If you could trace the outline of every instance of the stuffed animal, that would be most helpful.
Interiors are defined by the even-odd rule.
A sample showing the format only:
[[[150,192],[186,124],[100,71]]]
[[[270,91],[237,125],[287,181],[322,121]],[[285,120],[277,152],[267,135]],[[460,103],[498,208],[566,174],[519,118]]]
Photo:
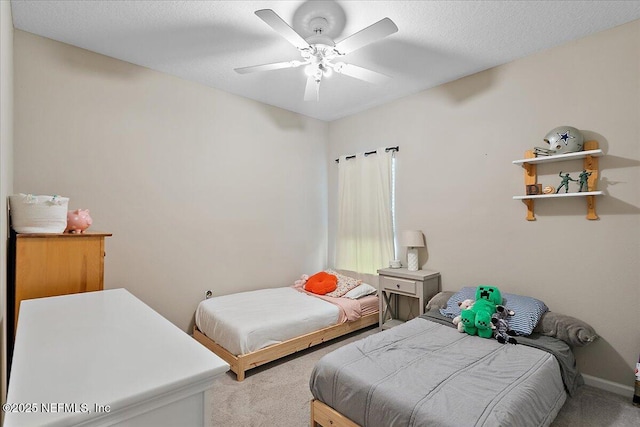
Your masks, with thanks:
[[[484,338],[490,338],[494,335],[491,326],[491,317],[496,311],[496,306],[502,303],[502,298],[499,288],[485,285],[480,285],[476,290],[474,305],[469,309],[461,311],[461,321],[464,325],[465,332],[471,335],[477,335]]]
[[[502,344],[507,343],[513,344],[517,344],[517,340],[510,335],[509,324],[507,319],[515,314],[515,312],[501,305],[496,305],[496,312],[492,316],[491,320],[494,337]]]
[[[459,315],[452,320],[453,324],[456,325],[459,332],[463,333],[465,332],[464,328],[464,324],[461,320],[461,316]],[[461,310],[465,310],[473,306],[474,300],[472,299],[465,299],[465,300],[458,303],[459,306]]]

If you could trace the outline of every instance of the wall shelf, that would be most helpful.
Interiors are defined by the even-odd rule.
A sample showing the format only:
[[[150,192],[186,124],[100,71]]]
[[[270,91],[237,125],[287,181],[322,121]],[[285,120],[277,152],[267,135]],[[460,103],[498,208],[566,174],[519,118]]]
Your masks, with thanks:
[[[515,160],[511,163],[516,164],[522,164],[526,163],[530,164],[547,163],[572,160],[577,159],[583,159],[589,156],[595,157],[599,157],[603,155],[602,149],[593,149],[589,150],[583,151],[558,155],[548,156],[542,156],[538,157]]]
[[[601,191],[590,191],[588,192],[564,193],[553,194],[531,195],[513,196],[513,199],[519,200],[530,199],[555,198],[572,197],[595,196],[605,194]]]
[[[525,187],[537,184],[537,164],[544,163],[549,163],[574,160],[579,159],[583,159],[583,169],[590,173],[587,183],[587,192],[530,195],[514,196],[513,199],[523,201],[527,207],[527,214],[526,219],[529,221],[535,221],[534,206],[535,199],[552,198],[575,197],[585,197],[587,202],[587,214],[586,218],[589,220],[595,220],[599,219],[595,211],[595,196],[603,195],[603,191],[597,191],[597,181],[599,172],[598,163],[598,157],[602,156],[603,152],[599,147],[597,141],[586,141],[584,144],[584,150],[579,152],[548,156],[535,157],[533,150],[525,151],[525,158],[511,162],[520,165],[524,168],[524,175]]]

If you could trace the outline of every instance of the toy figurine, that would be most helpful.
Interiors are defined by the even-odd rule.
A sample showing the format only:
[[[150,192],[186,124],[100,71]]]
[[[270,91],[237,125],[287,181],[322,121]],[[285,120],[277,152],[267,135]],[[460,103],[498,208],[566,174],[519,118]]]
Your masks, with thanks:
[[[556,191],[556,195],[559,192],[562,187],[565,187],[565,193],[568,193],[569,187],[569,181],[579,182],[577,180],[570,178],[570,174],[568,173],[567,173],[563,176],[561,171],[560,170],[559,175],[562,179],[561,184]]]
[[[579,184],[580,186],[578,192],[582,192],[584,187],[588,192],[588,178],[592,173],[593,172],[588,172],[584,169],[581,174],[580,172],[579,179]]]

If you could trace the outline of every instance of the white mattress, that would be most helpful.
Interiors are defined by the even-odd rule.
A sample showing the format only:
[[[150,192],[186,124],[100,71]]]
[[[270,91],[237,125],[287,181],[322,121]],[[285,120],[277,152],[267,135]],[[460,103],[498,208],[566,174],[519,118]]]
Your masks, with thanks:
[[[200,303],[195,313],[195,322],[200,331],[230,352],[236,355],[246,354],[260,349],[337,323],[341,310],[335,305],[298,291],[290,287],[265,289],[211,298]]]

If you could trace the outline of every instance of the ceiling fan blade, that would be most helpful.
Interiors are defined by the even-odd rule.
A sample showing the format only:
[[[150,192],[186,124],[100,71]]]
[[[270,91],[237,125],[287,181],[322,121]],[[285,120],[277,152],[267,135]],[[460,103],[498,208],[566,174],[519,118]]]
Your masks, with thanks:
[[[317,80],[313,75],[308,77],[305,90],[304,101],[319,101],[319,85],[321,81]]]
[[[272,9],[263,9],[255,11],[255,14],[293,45],[299,49],[309,48],[309,44],[278,15]]]
[[[335,49],[339,51],[341,54],[345,55],[369,44],[392,34],[398,31],[398,28],[394,22],[389,18],[385,18],[369,26],[350,36],[336,44]]]
[[[271,63],[259,65],[245,67],[235,68],[235,71],[240,74],[244,74],[261,71],[268,71],[287,68],[294,68],[309,63],[307,62],[297,61],[292,61],[283,62],[275,63]]]
[[[391,79],[390,77],[385,75],[365,68],[350,64],[346,64],[334,67],[335,71],[342,74],[358,79],[368,82],[376,84],[381,84],[386,82]]]

